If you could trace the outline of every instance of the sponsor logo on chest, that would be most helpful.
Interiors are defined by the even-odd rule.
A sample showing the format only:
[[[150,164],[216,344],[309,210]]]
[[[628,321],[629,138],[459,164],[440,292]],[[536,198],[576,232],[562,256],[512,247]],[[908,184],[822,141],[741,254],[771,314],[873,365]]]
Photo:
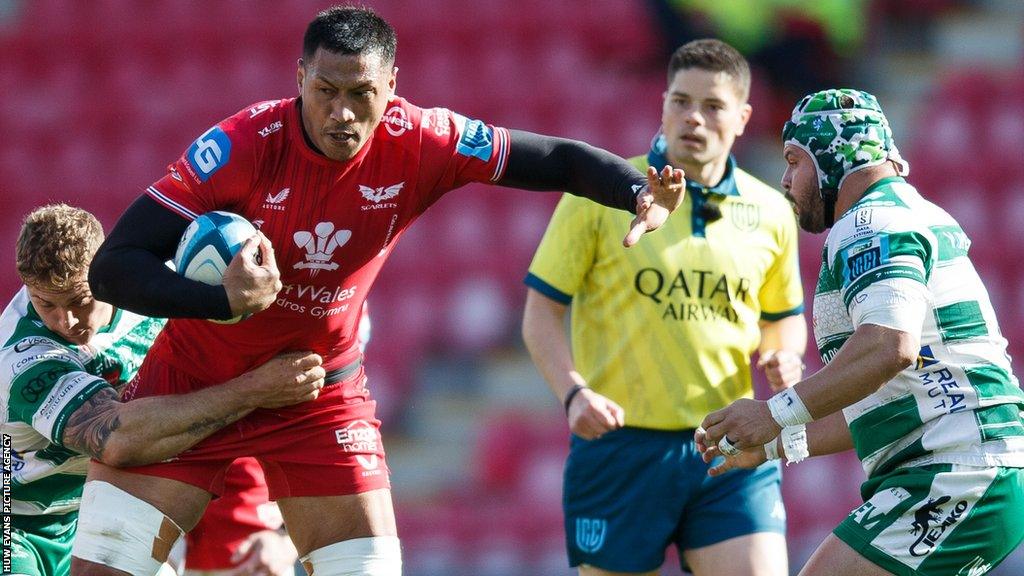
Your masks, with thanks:
[[[265,127],[258,130],[258,134],[263,138],[265,138],[274,133],[280,130],[283,126],[282,121],[275,121]]]
[[[290,188],[285,187],[275,194],[268,192],[262,205],[263,209],[279,211],[285,211],[284,201],[290,196]]]
[[[304,251],[304,260],[294,263],[293,268],[298,269],[309,269],[312,278],[321,270],[333,271],[339,267],[338,263],[334,262],[335,252],[349,241],[352,235],[350,230],[336,230],[333,222],[325,221],[317,224],[312,231],[301,230],[293,233],[293,240],[297,247]]]
[[[370,203],[361,206],[361,210],[365,211],[392,208],[397,208],[398,204],[395,202],[386,202],[397,197],[406,183],[403,181],[389,186],[372,187],[360,184],[358,187],[361,196]]]
[[[385,113],[381,121],[390,135],[397,137],[402,135],[407,131],[412,129],[413,125],[409,120],[406,111],[398,106],[391,106]]]

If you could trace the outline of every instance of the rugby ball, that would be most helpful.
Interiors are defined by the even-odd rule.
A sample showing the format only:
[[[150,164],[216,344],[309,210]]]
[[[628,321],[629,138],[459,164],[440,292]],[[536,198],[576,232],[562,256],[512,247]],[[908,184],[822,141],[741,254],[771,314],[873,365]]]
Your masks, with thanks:
[[[214,211],[200,215],[187,227],[180,240],[174,259],[175,270],[187,278],[210,285],[221,285],[226,268],[248,239],[257,233],[256,228],[245,218],[233,213],[221,211]],[[209,320],[213,322],[227,324],[236,323],[249,316],[247,314],[227,320]],[[251,256],[258,261],[259,254],[258,250]]]

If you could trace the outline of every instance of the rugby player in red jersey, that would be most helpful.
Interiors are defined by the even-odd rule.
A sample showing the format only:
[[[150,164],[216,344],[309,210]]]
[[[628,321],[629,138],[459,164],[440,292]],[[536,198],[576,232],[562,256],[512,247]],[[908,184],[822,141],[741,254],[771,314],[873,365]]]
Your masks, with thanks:
[[[211,501],[198,524],[185,535],[184,568],[183,576],[293,576],[297,553],[293,544],[283,529],[283,519],[277,504],[270,502],[264,473],[255,457],[238,458],[227,470],[225,477],[225,491],[220,497]],[[369,316],[367,299],[363,304],[358,330],[360,351],[364,352],[372,333],[372,323]]]
[[[297,71],[298,98],[262,102],[245,109],[206,131],[124,214],[91,265],[90,283],[97,297],[135,312],[171,318],[149,353],[127,398],[180,393],[224,381],[284,350],[311,349],[323,356],[328,381],[318,400],[286,409],[257,411],[167,463],[121,470],[93,463],[89,477],[100,492],[110,486],[133,496],[133,511],[151,506],[145,517],[131,518],[86,503],[81,514],[95,516],[96,533],[77,535],[73,575],[155,573],[166,542],[196,524],[212,494],[220,493],[225,469],[235,457],[255,456],[265,470],[271,499],[277,501],[307,571],[322,576],[340,574],[394,576],[402,569],[384,452],[356,338],[360,305],[403,230],[446,192],[474,181],[535,190],[566,191],[637,214],[623,244],[634,245],[640,235],[661,225],[683,198],[683,172],[672,168],[640,174],[626,160],[580,142],[495,127],[442,108],[422,109],[396,96],[395,35],[391,26],[367,8],[336,7],[320,13],[307,28]],[[163,267],[191,219],[210,210],[230,210],[251,219],[262,231],[243,252],[260,247],[262,264],[236,258],[226,272],[223,286],[207,286],[184,278]],[[259,312],[243,322],[227,326],[205,321]],[[111,534],[127,528],[131,534],[114,540]]]

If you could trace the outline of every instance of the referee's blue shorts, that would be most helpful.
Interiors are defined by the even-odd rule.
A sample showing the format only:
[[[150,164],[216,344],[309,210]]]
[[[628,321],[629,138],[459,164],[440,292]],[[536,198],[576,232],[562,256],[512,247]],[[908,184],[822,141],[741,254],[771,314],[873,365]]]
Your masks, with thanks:
[[[754,470],[734,470],[716,478],[707,476],[709,465],[704,463],[694,443],[692,430],[670,431],[624,428],[606,434],[592,442],[573,436],[564,476],[563,503],[568,555],[571,567],[586,564],[612,572],[645,572],[658,569],[663,563],[667,546],[674,544],[682,551],[707,546],[736,537],[759,532],[785,533],[786,518],[781,495],[779,462],[769,462]]]

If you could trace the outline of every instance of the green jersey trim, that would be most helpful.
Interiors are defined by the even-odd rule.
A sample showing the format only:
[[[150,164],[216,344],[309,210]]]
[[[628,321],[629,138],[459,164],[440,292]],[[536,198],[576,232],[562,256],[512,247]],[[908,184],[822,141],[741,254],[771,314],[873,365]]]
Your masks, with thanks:
[[[1005,369],[994,365],[987,365],[964,370],[970,383],[976,390],[981,405],[1010,402],[1019,404],[1024,402],[1024,393]]]
[[[93,382],[78,392],[73,399],[68,402],[54,422],[52,427],[51,438],[54,443],[63,446],[63,436],[65,428],[70,417],[73,414],[93,395],[101,389],[110,387],[108,383],[102,379],[96,378]]]
[[[913,395],[908,395],[889,403],[877,407],[865,413],[849,424],[850,430],[854,441],[856,453],[862,461],[886,447],[907,436],[923,424],[918,411],[917,401]]]
[[[983,316],[979,302],[971,300],[959,302],[935,308],[936,319],[943,343],[947,343],[975,338],[989,335],[986,319]]]

